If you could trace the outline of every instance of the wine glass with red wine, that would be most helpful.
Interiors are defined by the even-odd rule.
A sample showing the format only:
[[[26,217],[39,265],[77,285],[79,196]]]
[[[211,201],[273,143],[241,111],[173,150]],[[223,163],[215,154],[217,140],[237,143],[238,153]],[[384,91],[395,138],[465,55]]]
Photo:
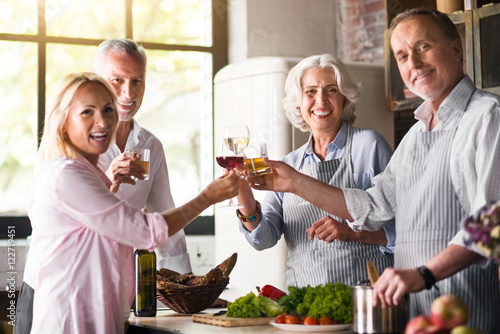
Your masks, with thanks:
[[[233,144],[228,145],[227,141],[223,137],[219,142],[217,149],[216,156],[216,160],[219,165],[229,171],[243,164],[244,160],[243,154],[236,149]],[[244,206],[236,205],[230,198],[228,204],[219,206],[222,207],[232,208],[235,209],[241,208]]]

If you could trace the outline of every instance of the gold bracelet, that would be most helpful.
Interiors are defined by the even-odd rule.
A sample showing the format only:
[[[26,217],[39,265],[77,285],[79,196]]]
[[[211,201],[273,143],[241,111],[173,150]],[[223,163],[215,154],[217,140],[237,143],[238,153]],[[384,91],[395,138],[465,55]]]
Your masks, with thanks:
[[[256,201],[256,210],[254,214],[250,216],[245,216],[241,213],[239,209],[236,210],[236,214],[239,219],[243,222],[253,222],[260,218],[262,214],[261,207],[261,203],[260,205],[259,201]]]

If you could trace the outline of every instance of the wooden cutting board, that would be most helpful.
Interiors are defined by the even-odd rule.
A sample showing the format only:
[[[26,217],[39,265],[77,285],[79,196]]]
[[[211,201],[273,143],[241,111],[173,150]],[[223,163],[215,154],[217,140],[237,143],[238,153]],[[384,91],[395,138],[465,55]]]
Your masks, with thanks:
[[[270,321],[274,319],[273,317],[249,318],[238,318],[228,317],[225,315],[219,315],[215,316],[214,314],[193,314],[191,319],[195,322],[224,327],[250,326],[261,325],[269,325]]]

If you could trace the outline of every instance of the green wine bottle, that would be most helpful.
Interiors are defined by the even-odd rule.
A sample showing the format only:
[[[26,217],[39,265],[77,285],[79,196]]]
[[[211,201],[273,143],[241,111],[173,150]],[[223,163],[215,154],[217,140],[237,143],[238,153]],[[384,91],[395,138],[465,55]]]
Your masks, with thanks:
[[[134,252],[135,270],[135,290],[134,313],[136,317],[151,317],[156,316],[157,309],[156,304],[156,255],[154,251],[150,252],[147,250],[142,250],[138,249]]]

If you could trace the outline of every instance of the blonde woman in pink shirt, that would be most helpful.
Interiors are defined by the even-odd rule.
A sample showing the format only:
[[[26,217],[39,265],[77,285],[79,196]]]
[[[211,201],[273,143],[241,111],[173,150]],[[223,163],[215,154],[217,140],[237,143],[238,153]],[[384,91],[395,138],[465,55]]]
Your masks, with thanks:
[[[133,287],[134,273],[126,270],[125,262],[132,260],[133,247],[152,250],[186,225],[209,206],[237,195],[241,181],[233,172],[212,182],[196,197],[185,205],[160,213],[144,214],[124,201],[119,199],[109,191],[110,181],[98,166],[99,155],[105,152],[113,141],[118,120],[115,92],[105,80],[93,73],[69,74],[61,83],[46,121],[39,153],[40,157],[28,213],[33,229],[33,237],[25,273],[34,278],[34,296],[32,333],[123,333],[133,298]]]

